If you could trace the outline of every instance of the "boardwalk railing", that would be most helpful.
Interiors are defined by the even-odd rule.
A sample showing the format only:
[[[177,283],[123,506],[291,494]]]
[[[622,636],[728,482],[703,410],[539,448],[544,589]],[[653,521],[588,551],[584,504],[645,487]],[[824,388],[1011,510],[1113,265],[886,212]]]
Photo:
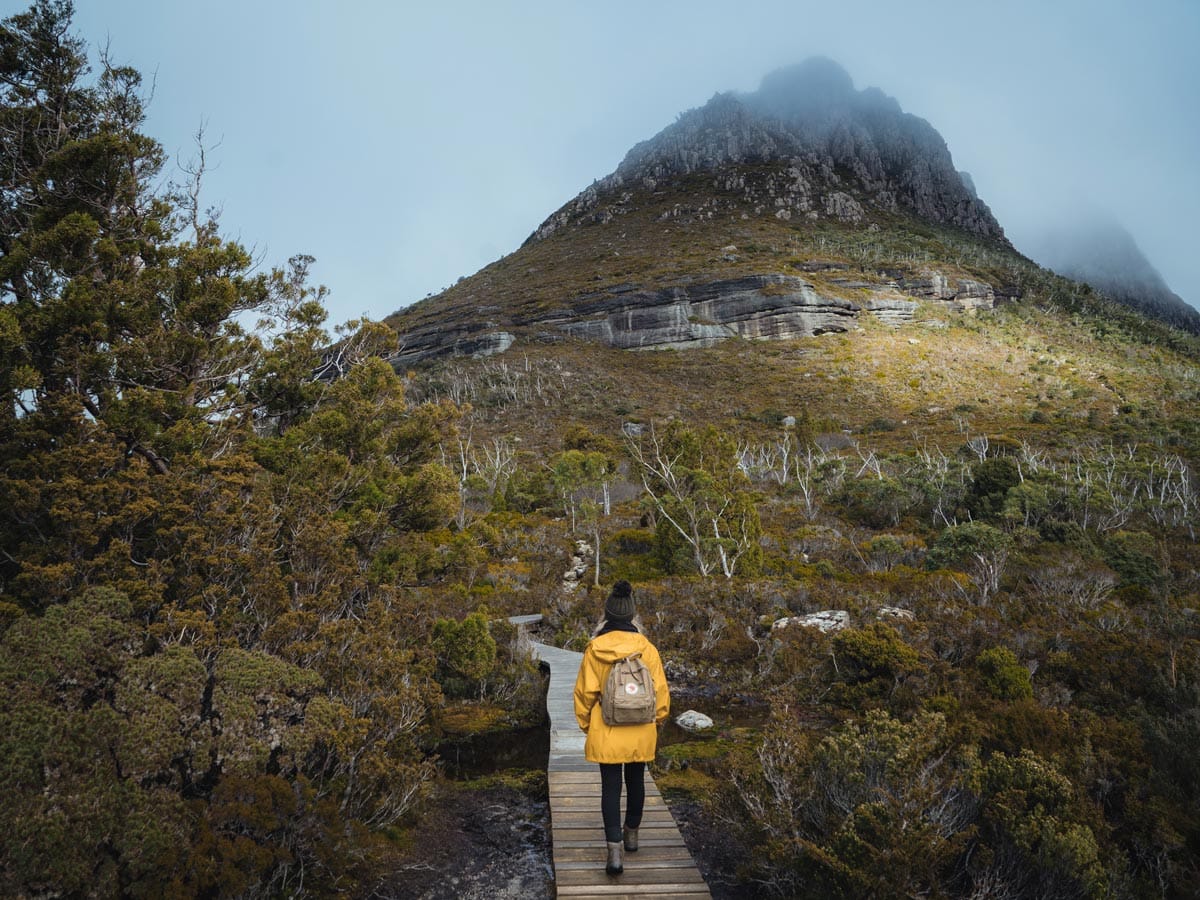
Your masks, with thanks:
[[[599,766],[584,760],[584,737],[574,717],[573,692],[582,654],[530,641],[531,652],[551,669],[547,701],[551,732],[548,775],[556,897],[578,899],[651,897],[660,900],[707,898],[712,896],[694,863],[671,814],[647,770],[645,810],[639,833],[639,852],[625,855],[623,875],[610,876],[605,873],[606,849],[600,807]],[[520,626],[535,624],[541,616],[514,617],[511,621]]]

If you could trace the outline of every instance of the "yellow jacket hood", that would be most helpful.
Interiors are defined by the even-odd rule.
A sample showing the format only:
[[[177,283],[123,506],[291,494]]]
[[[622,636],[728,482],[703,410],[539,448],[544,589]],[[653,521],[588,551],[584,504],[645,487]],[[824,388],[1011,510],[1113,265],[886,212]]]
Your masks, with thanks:
[[[590,642],[589,646],[598,661],[606,665],[611,665],[618,660],[640,651],[644,652],[646,647],[653,646],[643,634],[623,631],[610,631],[595,638]]]

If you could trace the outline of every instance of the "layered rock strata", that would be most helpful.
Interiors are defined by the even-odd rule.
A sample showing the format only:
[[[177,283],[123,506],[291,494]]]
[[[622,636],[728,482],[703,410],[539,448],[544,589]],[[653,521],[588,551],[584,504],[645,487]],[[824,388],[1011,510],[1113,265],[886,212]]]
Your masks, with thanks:
[[[727,339],[780,340],[843,332],[855,327],[864,311],[887,324],[900,326],[912,320],[921,301],[936,301],[950,310],[969,312],[992,308],[999,295],[990,284],[965,278],[954,279],[936,270],[926,270],[918,276],[889,277],[876,281],[830,278],[839,293],[862,296],[857,302],[829,294],[798,275],[768,274],[712,281],[653,291],[634,284],[618,284],[606,290],[573,298],[561,308],[536,315],[515,316],[503,324],[494,321],[444,327],[432,324],[402,335],[402,348],[393,360],[398,367],[441,356],[484,356],[504,352],[523,334],[541,341],[554,340],[556,334],[632,350],[707,348]],[[798,267],[803,271],[837,272],[837,266],[815,263]]]
[[[812,285],[794,276],[763,275],[650,292],[621,293],[573,303],[569,319],[546,321],[579,338],[598,341],[623,349],[683,349],[709,346],[734,336],[750,339],[786,339],[832,332],[845,332],[852,324],[861,307],[849,301],[820,295]]]

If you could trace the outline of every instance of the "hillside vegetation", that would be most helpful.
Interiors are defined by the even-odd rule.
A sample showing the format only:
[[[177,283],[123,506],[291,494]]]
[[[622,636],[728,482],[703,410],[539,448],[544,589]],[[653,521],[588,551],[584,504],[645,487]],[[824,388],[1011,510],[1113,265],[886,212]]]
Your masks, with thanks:
[[[656,774],[724,836],[719,848],[702,848],[715,887],[733,897],[1190,897],[1200,892],[1200,660],[1198,510],[1200,355],[1194,340],[1034,267],[1004,244],[895,212],[859,222],[784,219],[726,196],[712,214],[704,176],[600,198],[585,221],[570,221],[438,296],[381,324],[357,321],[331,335],[304,256],[265,273],[200,210],[201,163],[186,184],[161,191],[162,148],[143,134],[140,75],[104,63],[91,75],[65,3],[44,1],[4,22],[0,292],[0,769],[0,893],[15,896],[368,896],[419,837],[439,774],[435,746],[447,734],[502,731],[541,719],[542,683],[504,616],[543,611],[546,640],[581,649],[613,579],[630,578],[651,636],[663,651],[678,702],[712,714],[719,733],[670,747]],[[733,340],[690,352],[629,352],[566,338],[539,318],[622,282],[667,288],[694,278],[796,271],[840,297],[929,268],[990,283],[1008,302],[972,313],[929,299],[899,328],[863,315],[848,332],[772,342]],[[408,330],[508,325],[518,340],[505,354],[392,367]],[[844,627],[824,631],[801,620],[817,611]],[[733,709],[754,709],[754,726],[733,728]]]

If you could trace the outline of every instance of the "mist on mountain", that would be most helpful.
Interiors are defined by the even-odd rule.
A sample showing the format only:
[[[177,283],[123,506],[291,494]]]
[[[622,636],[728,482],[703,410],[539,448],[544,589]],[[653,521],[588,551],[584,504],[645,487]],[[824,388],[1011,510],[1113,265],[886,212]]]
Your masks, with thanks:
[[[1200,312],[1173,291],[1126,228],[1104,212],[1075,212],[1029,232],[1023,239],[1021,249],[1037,262],[1065,277],[1084,282],[1112,298],[1193,333],[1200,333]]]

